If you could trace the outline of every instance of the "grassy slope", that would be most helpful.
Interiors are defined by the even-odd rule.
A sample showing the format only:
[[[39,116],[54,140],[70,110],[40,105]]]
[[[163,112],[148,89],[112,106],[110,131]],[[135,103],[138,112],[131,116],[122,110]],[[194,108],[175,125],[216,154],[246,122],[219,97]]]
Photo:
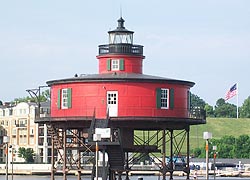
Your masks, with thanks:
[[[191,126],[190,133],[190,143],[191,149],[198,147],[203,147],[205,142],[203,139],[203,132],[207,131],[212,133],[212,138],[214,138],[218,139],[226,135],[231,135],[237,137],[244,134],[246,135],[250,135],[250,119],[245,119],[247,118],[242,119],[224,118],[207,118],[207,123],[203,125]]]
[[[215,139],[219,139],[224,136],[227,135],[231,135],[237,137],[241,135],[250,135],[250,119],[246,119],[220,118],[207,118],[207,123],[205,124],[199,125],[195,125],[191,126],[190,131],[190,149],[193,149],[198,147],[201,148],[205,147],[205,141],[203,138],[203,132],[207,131],[212,133],[212,138]],[[136,135],[143,139],[143,135],[141,130],[140,132],[136,132]],[[184,144],[183,149],[180,151],[185,154],[186,150],[185,148],[186,142],[186,138]],[[182,139],[182,135],[176,137],[176,139],[179,144],[181,137]],[[150,138],[156,133],[152,131],[149,135]],[[170,151],[169,148],[170,148],[168,144],[166,148],[167,149],[167,153],[171,152]],[[180,130],[182,131],[174,131],[175,135],[184,130]],[[154,140],[152,140],[151,144],[154,144]],[[145,136],[147,136],[147,133],[145,133]],[[158,143],[161,144],[161,142]]]

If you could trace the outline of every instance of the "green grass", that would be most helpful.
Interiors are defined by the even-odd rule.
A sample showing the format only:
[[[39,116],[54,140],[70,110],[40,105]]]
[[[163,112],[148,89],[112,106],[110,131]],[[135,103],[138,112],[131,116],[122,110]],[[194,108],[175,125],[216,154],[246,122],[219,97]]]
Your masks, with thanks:
[[[231,135],[235,137],[239,137],[241,135],[250,135],[250,119],[243,118],[239,119],[231,118],[207,118],[207,122],[206,124],[198,125],[194,125],[190,127],[190,150],[194,149],[195,148],[205,148],[205,141],[203,138],[203,132],[211,132],[212,134],[212,138],[215,139],[219,139],[226,135]],[[148,133],[144,134],[146,136],[151,138],[155,135],[155,131]],[[135,134],[141,138],[142,139],[143,139],[143,135],[142,131],[137,131]],[[182,134],[181,136],[177,136],[177,141],[179,142],[182,137]],[[155,144],[153,143],[156,142],[156,136],[151,142],[151,144]],[[184,130],[180,131],[174,131],[174,134],[178,134],[178,133],[183,131]],[[182,147],[185,148],[180,151],[186,152],[186,151],[185,147]],[[169,146],[167,146],[167,152],[169,152]],[[160,131],[159,136],[163,135]],[[186,143],[186,138],[184,143],[185,145]],[[163,142],[159,142],[160,145]]]
[[[191,125],[190,132],[190,143],[191,149],[198,147],[203,147],[205,142],[203,138],[203,132],[207,131],[212,133],[212,138],[215,139],[219,139],[224,136],[227,135],[231,135],[237,137],[244,134],[245,135],[250,135],[250,119],[246,118],[241,118],[237,119],[233,118],[207,118],[207,123],[202,125],[192,126]]]

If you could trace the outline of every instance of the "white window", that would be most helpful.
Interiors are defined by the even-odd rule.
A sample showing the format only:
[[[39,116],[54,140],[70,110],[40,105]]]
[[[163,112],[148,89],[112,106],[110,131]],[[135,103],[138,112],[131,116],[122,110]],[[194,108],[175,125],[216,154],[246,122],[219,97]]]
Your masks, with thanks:
[[[32,127],[30,130],[30,134],[33,135],[34,135],[34,129]]]
[[[34,137],[30,137],[30,145],[33,145],[34,143]]]
[[[117,59],[113,59],[111,62],[111,70],[119,70],[119,60]]]
[[[164,109],[168,109],[169,103],[168,98],[169,100],[168,96],[169,98],[169,89],[163,89],[162,87],[161,92],[161,108]]]
[[[7,108],[5,111],[5,115],[8,116],[9,116],[9,110]]]
[[[20,119],[19,122],[20,127],[24,127],[25,125],[25,119]]]
[[[62,89],[62,100],[61,105],[62,103],[62,109],[67,109],[68,107],[68,89]]]
[[[125,63],[124,59],[107,59],[107,70],[110,71],[124,71],[125,69]]]
[[[24,136],[20,136],[19,139],[19,144],[23,144],[23,140],[24,142],[23,137]]]
[[[14,127],[12,130],[12,135],[16,135],[16,129]]]
[[[174,109],[174,90],[173,88],[167,89],[169,88],[157,88],[156,91],[156,103],[157,109]]]
[[[65,88],[60,90],[59,88],[58,95],[58,101],[57,105],[59,109],[66,109],[71,108],[71,93],[72,89],[70,88]]]
[[[24,137],[24,141],[23,139],[24,144],[27,144],[27,137]]]
[[[13,144],[17,144],[17,138],[13,137],[12,136],[12,140]]]

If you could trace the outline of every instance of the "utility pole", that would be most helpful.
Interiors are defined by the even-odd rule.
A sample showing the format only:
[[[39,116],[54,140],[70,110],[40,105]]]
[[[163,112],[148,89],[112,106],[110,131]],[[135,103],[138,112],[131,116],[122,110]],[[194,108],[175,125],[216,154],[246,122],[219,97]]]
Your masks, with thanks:
[[[206,141],[206,148],[205,146],[206,152],[206,180],[209,180],[209,156],[208,158],[209,152],[209,139],[213,138],[212,137],[212,133],[208,132],[203,132],[203,139],[207,140]]]

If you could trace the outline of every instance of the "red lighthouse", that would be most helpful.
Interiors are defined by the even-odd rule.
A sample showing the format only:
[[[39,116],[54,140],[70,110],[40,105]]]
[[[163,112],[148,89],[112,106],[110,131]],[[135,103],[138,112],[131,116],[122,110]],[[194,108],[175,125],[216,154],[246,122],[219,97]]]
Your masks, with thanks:
[[[47,124],[52,128],[51,133],[52,139],[57,140],[61,138],[64,142],[56,148],[65,150],[70,147],[69,144],[66,137],[69,130],[77,136],[70,141],[75,142],[71,147],[75,147],[81,153],[92,145],[93,137],[96,128],[109,128],[111,132],[111,137],[100,142],[100,149],[108,154],[108,166],[110,178],[124,171],[128,172],[135,159],[134,155],[137,159],[141,156],[152,153],[160,153],[162,157],[170,156],[170,161],[166,162],[165,158],[162,158],[162,163],[159,167],[165,179],[166,172],[170,172],[172,179],[174,168],[173,159],[175,154],[179,154],[181,148],[176,147],[174,143],[174,130],[183,130],[187,145],[186,150],[187,157],[189,157],[189,126],[205,123],[205,116],[200,110],[191,112],[190,101],[190,89],[195,83],[187,81],[147,75],[143,73],[143,62],[144,58],[142,45],[133,44],[133,31],[127,30],[124,26],[124,19],[120,18],[116,29],[108,32],[109,36],[109,44],[99,45],[99,53],[97,57],[99,64],[99,74],[82,75],[70,78],[57,80],[48,81],[47,83],[51,88],[51,118],[40,120]],[[189,175],[189,159],[187,159],[187,167],[183,167],[183,171]],[[143,134],[143,140],[136,140],[137,135],[136,131]],[[56,132],[60,129],[65,138]],[[68,158],[62,156],[63,162]],[[105,173],[102,173],[101,177],[105,178]],[[83,141],[82,139],[88,139],[88,141]],[[128,156],[133,153],[132,157]]]

